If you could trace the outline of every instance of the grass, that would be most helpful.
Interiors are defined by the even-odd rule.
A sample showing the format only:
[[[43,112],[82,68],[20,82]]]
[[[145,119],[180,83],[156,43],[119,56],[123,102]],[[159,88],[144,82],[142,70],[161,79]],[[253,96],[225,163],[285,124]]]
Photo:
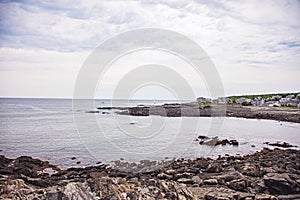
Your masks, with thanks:
[[[298,93],[280,93],[266,94],[250,95],[242,95],[234,96],[230,96],[228,97],[234,100],[234,101],[239,98],[244,97],[246,98],[253,99],[257,97],[261,97],[265,99],[270,98],[273,96],[277,96],[278,95],[283,97],[283,98],[289,95],[295,95],[295,96],[300,93],[300,92],[296,92]]]

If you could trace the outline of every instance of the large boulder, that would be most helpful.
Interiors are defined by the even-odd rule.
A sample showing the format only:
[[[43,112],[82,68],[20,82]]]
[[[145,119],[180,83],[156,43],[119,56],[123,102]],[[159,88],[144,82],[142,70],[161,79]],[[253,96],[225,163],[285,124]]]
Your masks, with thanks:
[[[295,194],[300,192],[299,185],[296,181],[292,180],[289,175],[285,173],[283,174],[272,173],[268,173],[263,177],[264,183],[267,188],[271,194]]]

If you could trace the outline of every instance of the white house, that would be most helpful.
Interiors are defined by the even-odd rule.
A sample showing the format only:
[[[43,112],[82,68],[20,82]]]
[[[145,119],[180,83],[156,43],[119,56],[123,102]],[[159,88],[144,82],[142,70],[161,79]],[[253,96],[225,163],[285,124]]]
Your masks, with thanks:
[[[199,97],[197,98],[197,102],[204,103],[211,103],[212,101],[212,99],[211,98]]]
[[[256,98],[252,100],[251,99],[251,104],[255,106],[262,106],[266,103],[265,102],[264,98],[260,97],[258,97]]]
[[[286,97],[286,98],[290,98],[291,99],[295,97],[295,95],[289,95],[287,96]]]

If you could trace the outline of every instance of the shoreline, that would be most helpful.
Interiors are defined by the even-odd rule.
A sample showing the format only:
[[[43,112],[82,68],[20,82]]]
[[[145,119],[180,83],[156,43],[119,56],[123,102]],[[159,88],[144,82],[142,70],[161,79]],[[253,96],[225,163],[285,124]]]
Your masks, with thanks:
[[[131,170],[122,170],[103,164],[82,168],[71,168],[63,170],[48,162],[26,156],[10,159],[0,156],[0,197],[4,198],[53,199],[61,199],[65,198],[84,199],[124,199],[128,198],[133,199],[225,199],[294,199],[300,198],[300,150],[288,149],[265,149],[250,155],[240,156],[224,156],[217,159],[205,158],[200,158],[192,160],[179,159],[158,167],[154,169],[142,171],[136,173]],[[150,162],[144,162],[145,167],[150,166]]]
[[[147,106],[143,105],[131,107],[98,107],[97,109],[102,111],[110,109],[116,109],[118,114],[124,115],[143,116],[156,115],[170,117],[232,117],[254,119],[262,119],[300,123],[300,108],[291,108],[269,107],[249,106],[245,106],[233,104],[210,104],[206,105],[195,103],[183,103],[181,104],[168,104]]]

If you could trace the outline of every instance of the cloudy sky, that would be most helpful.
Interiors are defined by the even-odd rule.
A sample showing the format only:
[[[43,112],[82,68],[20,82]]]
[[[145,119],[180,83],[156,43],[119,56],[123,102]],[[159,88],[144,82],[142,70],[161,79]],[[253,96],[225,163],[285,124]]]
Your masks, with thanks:
[[[72,97],[76,78],[82,65],[92,51],[104,41],[120,33],[141,28],[162,28],[178,32],[190,38],[199,44],[206,52],[214,63],[221,77],[226,95],[280,92],[295,92],[300,91],[300,2],[295,0],[266,0],[262,1],[250,0],[246,1],[182,0],[167,1],[161,0],[121,1],[104,1],[92,0],[88,1],[72,0],[47,0],[43,1],[29,0],[10,1],[6,0],[0,0],[0,97]],[[104,87],[101,98],[109,97],[109,87]],[[198,96],[204,96],[201,89],[196,90]],[[117,79],[110,79],[108,85],[118,81]],[[140,92],[143,97],[148,98],[147,92]],[[204,85],[196,82],[195,88]]]

